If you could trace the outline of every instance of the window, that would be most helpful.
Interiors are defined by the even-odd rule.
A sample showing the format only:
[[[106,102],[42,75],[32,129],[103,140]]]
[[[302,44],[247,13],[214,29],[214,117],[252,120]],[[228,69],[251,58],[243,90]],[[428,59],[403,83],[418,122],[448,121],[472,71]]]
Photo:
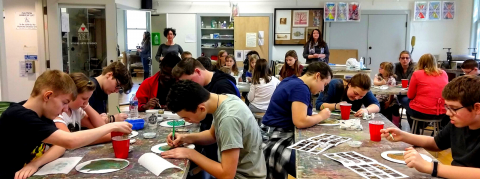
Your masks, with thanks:
[[[127,38],[127,48],[130,50],[134,50],[138,49],[136,47],[141,45],[141,43],[143,39],[143,34],[148,28],[147,19],[147,15],[148,15],[146,11],[134,11],[128,10],[127,12],[126,10]]]
[[[473,48],[477,48],[477,59],[478,59],[480,55],[478,52],[480,45],[480,10],[479,12],[480,4],[480,0],[474,0],[473,15],[472,19],[473,21],[472,28],[471,43]]]

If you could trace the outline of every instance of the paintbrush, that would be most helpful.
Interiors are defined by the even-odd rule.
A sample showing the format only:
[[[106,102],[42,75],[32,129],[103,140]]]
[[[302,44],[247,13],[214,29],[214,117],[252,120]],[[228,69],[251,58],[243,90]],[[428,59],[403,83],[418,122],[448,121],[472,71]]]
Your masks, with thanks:
[[[395,140],[391,132],[389,132],[389,136],[393,139],[391,140]]]

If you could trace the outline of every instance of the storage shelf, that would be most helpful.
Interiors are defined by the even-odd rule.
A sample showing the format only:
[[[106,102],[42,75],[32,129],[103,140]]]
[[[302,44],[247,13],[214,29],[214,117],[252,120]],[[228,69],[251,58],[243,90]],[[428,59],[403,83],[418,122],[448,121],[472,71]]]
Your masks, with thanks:
[[[209,39],[211,38],[207,39],[203,39],[203,38],[200,40],[235,40],[233,38],[223,39]]]
[[[225,29],[217,28],[201,28],[201,30],[234,30],[234,28],[228,29],[230,28]]]
[[[212,47],[201,47],[201,49],[234,49],[234,47],[216,47],[218,48]]]

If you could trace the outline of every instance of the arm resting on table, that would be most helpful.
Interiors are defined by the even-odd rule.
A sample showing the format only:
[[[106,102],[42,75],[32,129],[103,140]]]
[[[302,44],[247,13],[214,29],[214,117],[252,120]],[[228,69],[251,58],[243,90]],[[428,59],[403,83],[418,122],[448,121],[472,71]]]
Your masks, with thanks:
[[[307,105],[303,103],[298,101],[294,101],[292,104],[292,118],[294,125],[298,128],[307,128],[319,123],[320,122],[325,119],[323,119],[320,115],[307,116],[307,109],[308,109]]]
[[[72,133],[61,130],[58,130],[53,133],[47,138],[42,142],[47,143],[60,146],[69,149],[73,149],[88,145],[92,143],[103,136],[104,136],[114,130],[112,126],[113,125],[104,125],[98,128],[81,131],[76,132]],[[114,123],[109,123],[112,124]]]
[[[474,179],[479,177],[480,175],[480,169],[478,168],[468,167],[464,167],[454,166],[444,165],[439,163],[438,165],[437,172],[437,176],[444,178],[448,178],[455,179],[455,178],[460,179]]]

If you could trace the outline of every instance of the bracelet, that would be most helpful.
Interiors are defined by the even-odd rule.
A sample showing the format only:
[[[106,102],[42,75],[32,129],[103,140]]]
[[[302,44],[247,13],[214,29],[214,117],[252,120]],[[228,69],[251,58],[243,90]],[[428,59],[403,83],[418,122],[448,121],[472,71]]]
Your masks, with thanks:
[[[338,109],[336,107],[338,103],[335,103],[334,108],[334,110]]]
[[[438,170],[437,172],[438,168],[438,162],[436,161],[433,162],[434,165],[433,170],[431,176],[433,177],[437,177]]]

